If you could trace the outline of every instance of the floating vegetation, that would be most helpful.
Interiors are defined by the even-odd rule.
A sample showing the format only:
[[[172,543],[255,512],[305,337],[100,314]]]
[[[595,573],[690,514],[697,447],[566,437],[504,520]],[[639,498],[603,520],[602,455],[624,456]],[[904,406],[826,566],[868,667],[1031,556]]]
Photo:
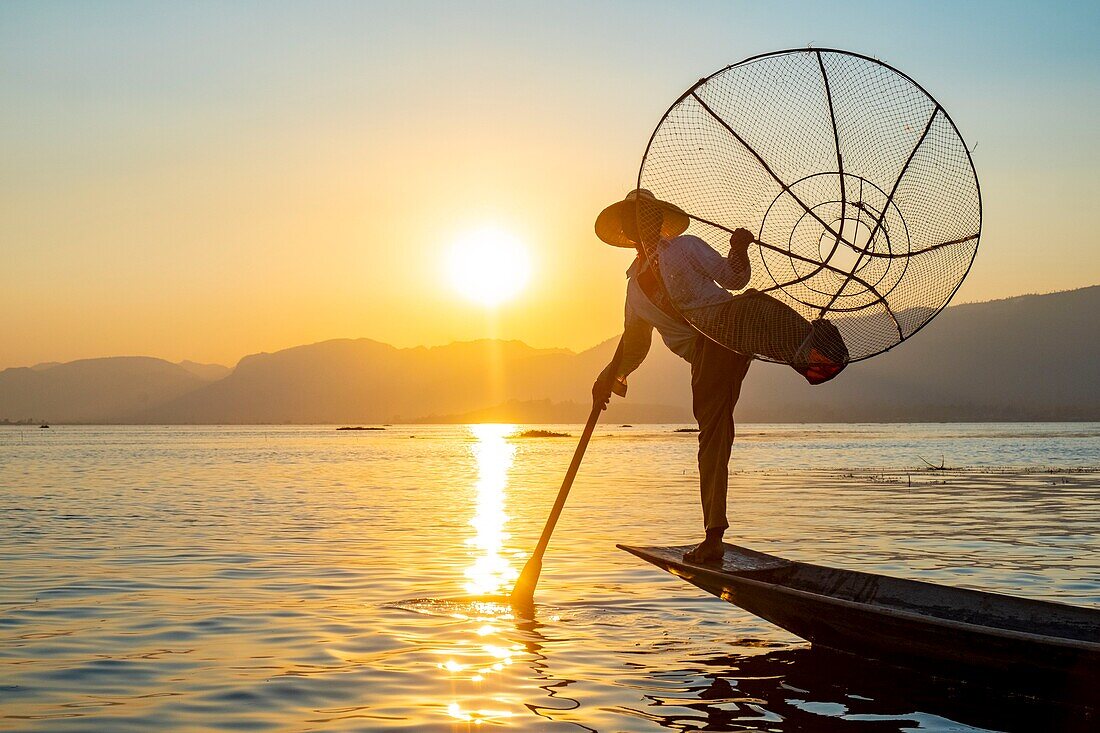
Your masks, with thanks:
[[[698,433],[700,429],[696,428],[680,428],[675,430],[672,432],[679,433]]]
[[[542,438],[565,437],[570,437],[568,433],[564,433],[547,430],[537,429],[527,430],[517,434],[513,437],[524,438]]]
[[[349,426],[337,427],[337,431],[381,431],[386,429],[383,427],[379,427]]]

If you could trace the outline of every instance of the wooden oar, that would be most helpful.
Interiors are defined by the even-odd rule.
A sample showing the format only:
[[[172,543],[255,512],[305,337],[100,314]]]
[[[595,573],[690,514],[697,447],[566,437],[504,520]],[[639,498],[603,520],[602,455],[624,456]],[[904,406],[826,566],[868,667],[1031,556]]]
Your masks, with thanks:
[[[516,606],[532,606],[533,596],[542,568],[542,559],[557,521],[561,513],[597,421],[604,406],[596,400],[593,407],[569,467],[535,549],[518,578],[510,597],[512,604]]]
[[[571,462],[536,547],[523,569],[510,596],[510,601],[513,606],[523,608],[533,608],[533,596],[542,568],[542,559],[558,519],[561,513],[597,422],[605,406],[598,400],[594,399],[592,409]],[[621,340],[611,363],[617,366],[622,354]]]

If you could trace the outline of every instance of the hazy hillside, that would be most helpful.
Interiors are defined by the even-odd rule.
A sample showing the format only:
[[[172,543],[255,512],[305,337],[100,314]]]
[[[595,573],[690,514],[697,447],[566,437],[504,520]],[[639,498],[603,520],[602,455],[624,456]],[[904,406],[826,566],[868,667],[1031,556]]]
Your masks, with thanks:
[[[1100,419],[1100,381],[1096,377],[1100,360],[1100,286],[1081,290],[948,308],[927,328],[892,352],[853,365],[833,382],[813,388],[789,368],[761,363],[752,366],[737,416],[746,421],[846,421]],[[367,340],[328,342],[245,359],[231,377],[143,416],[150,420],[214,422],[309,422],[507,419],[540,422],[584,419],[588,411],[588,393],[593,377],[613,354],[615,339],[579,354],[531,349],[519,343],[482,341],[436,348],[400,350]],[[691,419],[689,367],[656,341],[650,358],[631,379],[629,398],[606,419],[631,422]]]
[[[219,364],[212,364],[200,363],[188,360],[185,360],[178,363],[179,366],[203,380],[211,382],[221,379],[229,375],[233,371],[230,368]]]
[[[142,422],[259,423],[395,422],[435,414],[465,413],[512,399],[541,399],[554,392],[554,385],[586,360],[565,350],[537,350],[518,342],[478,341],[431,348],[400,349],[368,339],[340,339],[244,358],[228,377],[191,394],[127,417]]]
[[[0,373],[0,418],[161,423],[299,423],[500,420],[535,422],[583,421],[588,412],[591,381],[614,352],[615,338],[579,354],[558,349],[538,350],[518,342],[480,341],[430,348],[399,349],[368,339],[342,339],[245,357],[230,374],[217,380],[217,365],[176,365],[156,359],[129,358],[89,360],[39,369],[10,369]],[[813,388],[787,367],[758,363],[749,371],[737,417],[752,422],[777,421],[1100,420],[1100,291],[1100,287],[949,308],[924,330],[889,353],[852,365],[834,381]],[[628,400],[616,400],[606,419],[613,422],[684,421],[691,419],[689,368],[656,339],[649,359],[631,379]]]
[[[0,417],[13,420],[30,419],[64,422],[109,422],[156,404],[160,404],[201,387],[209,383],[179,365],[149,357],[113,357],[82,360],[61,364],[46,364],[28,368],[13,368],[0,371]]]

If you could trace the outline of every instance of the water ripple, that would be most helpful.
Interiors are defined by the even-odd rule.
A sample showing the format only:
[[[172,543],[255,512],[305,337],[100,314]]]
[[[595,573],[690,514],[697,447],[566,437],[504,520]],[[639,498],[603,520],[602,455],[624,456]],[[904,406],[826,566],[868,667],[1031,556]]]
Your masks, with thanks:
[[[902,731],[1089,730],[1098,722],[1086,712],[819,653],[785,632],[614,549],[614,543],[688,542],[699,533],[694,441],[667,426],[599,429],[549,550],[533,619],[518,617],[506,606],[449,600],[465,594],[507,592],[535,539],[574,445],[568,439],[512,440],[509,427],[395,427],[373,434],[338,433],[330,427],[198,428],[62,427],[47,432],[0,428],[0,729],[65,731],[258,730],[464,731],[494,726],[528,730]],[[745,426],[735,449],[730,494],[731,540],[791,558],[1038,598],[1100,607],[1100,425]]]

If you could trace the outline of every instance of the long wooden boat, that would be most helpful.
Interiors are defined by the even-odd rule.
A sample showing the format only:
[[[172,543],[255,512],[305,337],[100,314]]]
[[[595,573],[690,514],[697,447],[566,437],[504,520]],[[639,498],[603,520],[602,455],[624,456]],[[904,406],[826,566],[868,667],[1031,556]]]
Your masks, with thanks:
[[[915,668],[928,669],[940,676],[966,679],[978,676],[1012,682],[1014,687],[1040,695],[1092,700],[1100,707],[1100,610],[816,565],[788,560],[726,543],[723,561],[709,566],[684,562],[683,555],[690,547],[619,547],[820,647]]]

